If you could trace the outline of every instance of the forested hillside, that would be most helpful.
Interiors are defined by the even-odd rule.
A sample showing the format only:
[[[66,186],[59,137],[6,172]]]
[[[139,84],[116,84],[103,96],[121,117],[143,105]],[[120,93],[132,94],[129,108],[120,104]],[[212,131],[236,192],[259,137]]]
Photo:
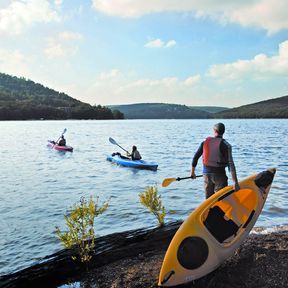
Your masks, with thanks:
[[[225,107],[211,106],[189,106],[190,108],[199,110],[204,111],[211,113],[214,113],[224,111],[230,108]]]
[[[194,109],[190,107],[183,105],[172,104],[156,103],[140,103],[142,104],[119,105],[115,105],[107,106],[112,109],[116,109],[124,113],[126,119],[199,119],[212,118],[211,113],[203,110],[198,109]]]
[[[206,106],[190,106],[190,107],[183,105],[156,103],[148,103],[124,105],[114,105],[108,106],[112,109],[116,109],[125,114],[125,118],[130,119],[187,119],[228,118],[288,118],[288,96],[285,96],[276,98],[230,109],[224,107]]]
[[[0,120],[17,120],[40,119],[123,119],[124,115],[118,111],[113,111],[107,107],[99,105],[95,106],[82,102],[71,97],[64,93],[60,93],[52,89],[43,86],[30,80],[23,78],[14,77],[6,74],[0,73]]]
[[[288,118],[288,96],[284,96],[278,98],[272,99],[251,104],[231,109],[216,113],[213,115],[217,118]]]

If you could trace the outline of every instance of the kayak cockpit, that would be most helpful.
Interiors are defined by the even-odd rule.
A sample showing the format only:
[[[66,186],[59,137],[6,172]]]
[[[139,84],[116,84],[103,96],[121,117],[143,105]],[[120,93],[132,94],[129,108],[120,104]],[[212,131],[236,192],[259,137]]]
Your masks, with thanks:
[[[218,201],[202,214],[202,220],[205,226],[210,233],[219,243],[223,243],[227,244],[233,241],[236,236],[241,228],[246,228],[246,227],[252,219],[258,204],[256,192],[251,189],[241,189],[236,192],[233,190],[224,195],[218,199]]]

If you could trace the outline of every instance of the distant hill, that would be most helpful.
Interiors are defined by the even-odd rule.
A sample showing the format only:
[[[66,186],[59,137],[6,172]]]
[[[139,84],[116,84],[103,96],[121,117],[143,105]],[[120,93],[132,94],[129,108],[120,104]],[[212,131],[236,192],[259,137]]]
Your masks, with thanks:
[[[113,105],[107,106],[112,109],[116,109],[124,113],[126,119],[196,119],[219,118],[288,118],[288,96],[285,96],[276,98],[230,109],[226,107],[208,106],[189,106],[173,104],[157,103],[147,103],[123,105]]]
[[[201,119],[212,118],[211,114],[203,109],[196,109],[183,105],[172,104],[156,103],[139,103],[141,104],[117,105],[108,105],[109,108],[119,110],[124,114],[126,119]]]
[[[219,112],[230,109],[226,107],[210,106],[189,106],[190,108],[199,110],[204,111],[211,113],[215,113]]]
[[[71,97],[64,93],[61,93],[29,80],[22,78],[14,77],[6,74],[0,73],[0,120],[18,120],[41,119],[121,119],[125,116],[118,111],[112,111],[108,108],[100,105],[92,106],[90,104],[84,103]]]
[[[71,97],[64,93],[61,93],[27,79],[0,73],[0,120],[18,120],[41,119],[122,119],[125,117],[127,119],[196,119],[219,118],[288,118],[288,96],[281,97],[239,107],[230,109],[224,107],[208,106],[190,106],[174,104],[156,103],[145,103],[125,105],[111,105],[107,107],[99,105],[92,105],[82,102]]]
[[[242,106],[234,108],[213,114],[215,118],[288,118],[288,96],[284,96],[282,97],[276,98],[247,105]]]

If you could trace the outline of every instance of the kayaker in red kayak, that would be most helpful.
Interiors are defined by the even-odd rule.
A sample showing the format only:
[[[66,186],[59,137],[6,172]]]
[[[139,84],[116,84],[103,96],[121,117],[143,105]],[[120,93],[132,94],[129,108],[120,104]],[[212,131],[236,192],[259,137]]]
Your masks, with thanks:
[[[64,135],[61,135],[60,141],[57,143],[59,146],[66,146],[66,138],[65,140]]]
[[[67,151],[71,152],[73,151],[73,147],[69,146],[66,146],[66,139],[64,137],[64,133],[68,130],[65,128],[63,132],[59,138],[58,137],[57,141],[52,140],[48,140],[48,142],[47,146],[53,149],[60,151]]]

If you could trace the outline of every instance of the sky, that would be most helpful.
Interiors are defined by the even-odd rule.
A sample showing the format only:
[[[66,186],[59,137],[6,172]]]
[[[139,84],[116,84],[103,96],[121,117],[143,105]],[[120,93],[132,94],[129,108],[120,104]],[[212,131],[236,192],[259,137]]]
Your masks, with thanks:
[[[288,95],[288,0],[118,0],[0,0],[0,72],[29,79],[92,105],[111,105],[141,103],[164,103],[183,104],[189,106],[213,106],[236,107],[269,99]]]

